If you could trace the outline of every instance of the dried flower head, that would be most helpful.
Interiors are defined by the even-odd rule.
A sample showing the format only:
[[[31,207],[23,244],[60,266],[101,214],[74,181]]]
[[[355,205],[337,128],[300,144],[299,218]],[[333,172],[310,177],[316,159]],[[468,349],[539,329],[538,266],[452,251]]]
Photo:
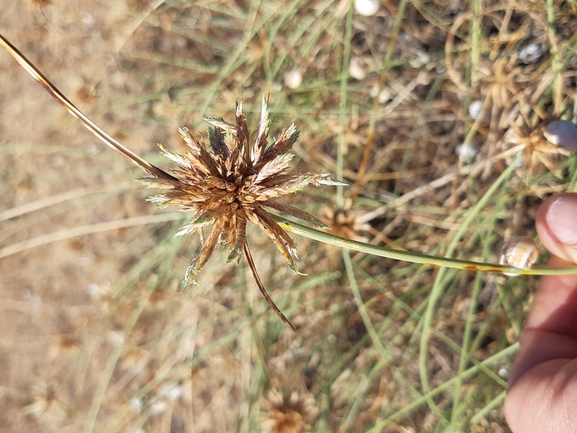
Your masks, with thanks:
[[[298,393],[294,392],[289,395],[282,395],[274,390],[268,399],[263,399],[263,406],[267,411],[267,418],[263,423],[263,431],[271,433],[299,433],[310,429],[309,423],[317,415],[318,411],[314,404],[314,399],[310,397],[300,396]]]
[[[161,146],[163,155],[179,165],[178,169],[170,171],[171,177],[145,179],[149,187],[169,190],[163,194],[148,199],[161,207],[176,205],[183,211],[194,213],[191,221],[178,232],[177,236],[195,233],[200,233],[202,247],[200,253],[188,269],[183,285],[192,281],[209,259],[217,246],[228,246],[228,261],[237,260],[244,251],[260,289],[278,314],[284,319],[264,290],[256,272],[246,239],[246,228],[249,221],[262,229],[276,245],[292,270],[296,271],[294,260],[298,258],[294,241],[274,220],[269,213],[271,209],[306,221],[316,226],[326,228],[323,222],[298,208],[278,201],[280,197],[299,191],[308,185],[336,185],[322,174],[290,174],[290,164],[294,156],[290,151],[298,136],[298,131],[294,124],[281,132],[270,145],[268,137],[270,122],[266,101],[263,97],[260,124],[255,138],[252,142],[241,102],[237,106],[235,124],[228,123],[220,118],[204,119],[213,126],[208,131],[209,145],[204,141],[189,134],[185,127],[178,130],[189,148],[185,154],[172,153]],[[203,229],[212,224],[208,237],[204,237]]]
[[[57,342],[50,346],[49,353],[49,358],[53,359],[59,356],[68,356],[76,353],[80,350],[81,344],[81,340],[78,334],[74,332],[70,333],[61,335]]]
[[[363,219],[363,215],[360,211],[356,211],[349,209],[335,209],[326,207],[323,211],[322,217],[330,228],[332,233],[338,236],[362,242],[370,242],[369,238],[361,233],[366,233],[371,231],[371,225]]]
[[[515,66],[516,57],[504,57],[496,60],[490,65],[481,65],[481,71],[486,77],[486,82],[488,85],[487,91],[496,107],[500,109],[506,109],[512,105],[514,97],[520,93],[519,88],[521,87],[517,84],[518,78],[522,71],[521,68]]]
[[[535,116],[531,118],[526,114],[522,112],[516,122],[512,123],[511,127],[505,134],[503,138],[504,144],[507,148],[504,155],[508,157],[516,155],[519,152],[523,152],[524,166],[528,168],[528,176],[530,176],[541,163],[544,166],[555,175],[560,176],[560,172],[557,167],[556,160],[559,155],[569,155],[568,151],[561,147],[548,141],[545,134],[548,126],[559,119],[555,116],[548,116],[544,113],[536,109]]]
[[[54,384],[42,383],[32,388],[32,402],[24,408],[24,412],[44,422],[48,422],[54,419],[66,418],[66,412],[57,397],[58,392]]]

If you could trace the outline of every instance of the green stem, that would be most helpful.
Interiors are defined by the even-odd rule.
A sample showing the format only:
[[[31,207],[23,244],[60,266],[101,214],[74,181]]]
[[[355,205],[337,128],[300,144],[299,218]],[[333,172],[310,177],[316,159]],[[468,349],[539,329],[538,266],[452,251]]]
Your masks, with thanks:
[[[565,267],[561,268],[547,267],[534,267],[530,269],[522,269],[496,264],[463,260],[432,256],[423,254],[399,250],[395,250],[385,247],[376,246],[340,237],[311,228],[294,222],[278,216],[272,215],[273,219],[286,231],[320,242],[331,245],[376,256],[414,263],[425,264],[439,267],[486,272],[504,273],[518,275],[564,275],[577,274],[577,267]]]

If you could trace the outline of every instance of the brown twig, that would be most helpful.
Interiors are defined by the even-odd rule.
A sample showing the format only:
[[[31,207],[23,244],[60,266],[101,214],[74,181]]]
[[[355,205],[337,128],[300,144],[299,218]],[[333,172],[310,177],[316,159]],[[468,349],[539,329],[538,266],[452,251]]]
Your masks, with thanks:
[[[0,45],[41,85],[71,114],[75,117],[92,133],[103,142],[120,153],[126,158],[148,173],[158,178],[176,181],[176,178],[145,160],[120,143],[95,124],[85,115],[63,94],[13,45],[0,33]]]
[[[264,286],[259,276],[251,254],[247,242],[244,245],[244,251],[250,268],[252,272],[259,289],[271,307],[283,322],[288,326],[294,331],[296,332],[296,328],[280,310],[269,295]]]

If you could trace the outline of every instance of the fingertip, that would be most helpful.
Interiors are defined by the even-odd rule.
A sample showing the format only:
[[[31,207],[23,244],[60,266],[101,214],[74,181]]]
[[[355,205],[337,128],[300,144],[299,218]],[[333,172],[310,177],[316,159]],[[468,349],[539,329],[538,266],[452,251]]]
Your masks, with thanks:
[[[572,263],[577,263],[577,194],[566,193],[553,196],[547,199],[541,206],[538,211],[536,221],[536,225],[539,236],[544,246],[554,255]]]

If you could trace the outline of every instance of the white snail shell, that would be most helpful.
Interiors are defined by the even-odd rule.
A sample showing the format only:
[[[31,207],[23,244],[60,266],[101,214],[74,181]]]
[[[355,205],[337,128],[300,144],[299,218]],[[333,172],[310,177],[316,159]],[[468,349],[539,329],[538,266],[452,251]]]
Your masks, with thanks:
[[[470,162],[474,159],[478,152],[478,149],[473,145],[469,143],[463,143],[456,146],[455,153],[460,157],[458,158],[465,162]]]
[[[380,0],[355,0],[354,3],[355,10],[361,15],[366,16],[371,16],[376,14],[379,9],[380,5]]]
[[[568,151],[577,151],[577,125],[567,120],[556,120],[546,125],[542,133],[549,142],[562,148]]]
[[[543,53],[541,45],[537,43],[530,43],[521,49],[519,53],[519,58],[523,63],[527,64],[531,63],[535,63]]]
[[[514,238],[504,247],[503,254],[500,261],[502,265],[506,265],[522,269],[530,269],[533,264],[535,263],[538,258],[539,252],[537,242],[530,237],[526,236],[521,236]]]
[[[353,78],[360,81],[366,78],[367,73],[366,68],[363,61],[360,57],[354,56],[351,59],[349,67],[349,75]]]
[[[481,112],[484,102],[484,100],[480,99],[476,99],[478,100],[473,100],[470,104],[468,110],[469,116],[474,120],[476,120]]]
[[[289,88],[294,90],[301,86],[301,85],[303,81],[303,76],[299,69],[295,69],[293,70],[287,71],[284,76],[284,80],[285,86]]]

